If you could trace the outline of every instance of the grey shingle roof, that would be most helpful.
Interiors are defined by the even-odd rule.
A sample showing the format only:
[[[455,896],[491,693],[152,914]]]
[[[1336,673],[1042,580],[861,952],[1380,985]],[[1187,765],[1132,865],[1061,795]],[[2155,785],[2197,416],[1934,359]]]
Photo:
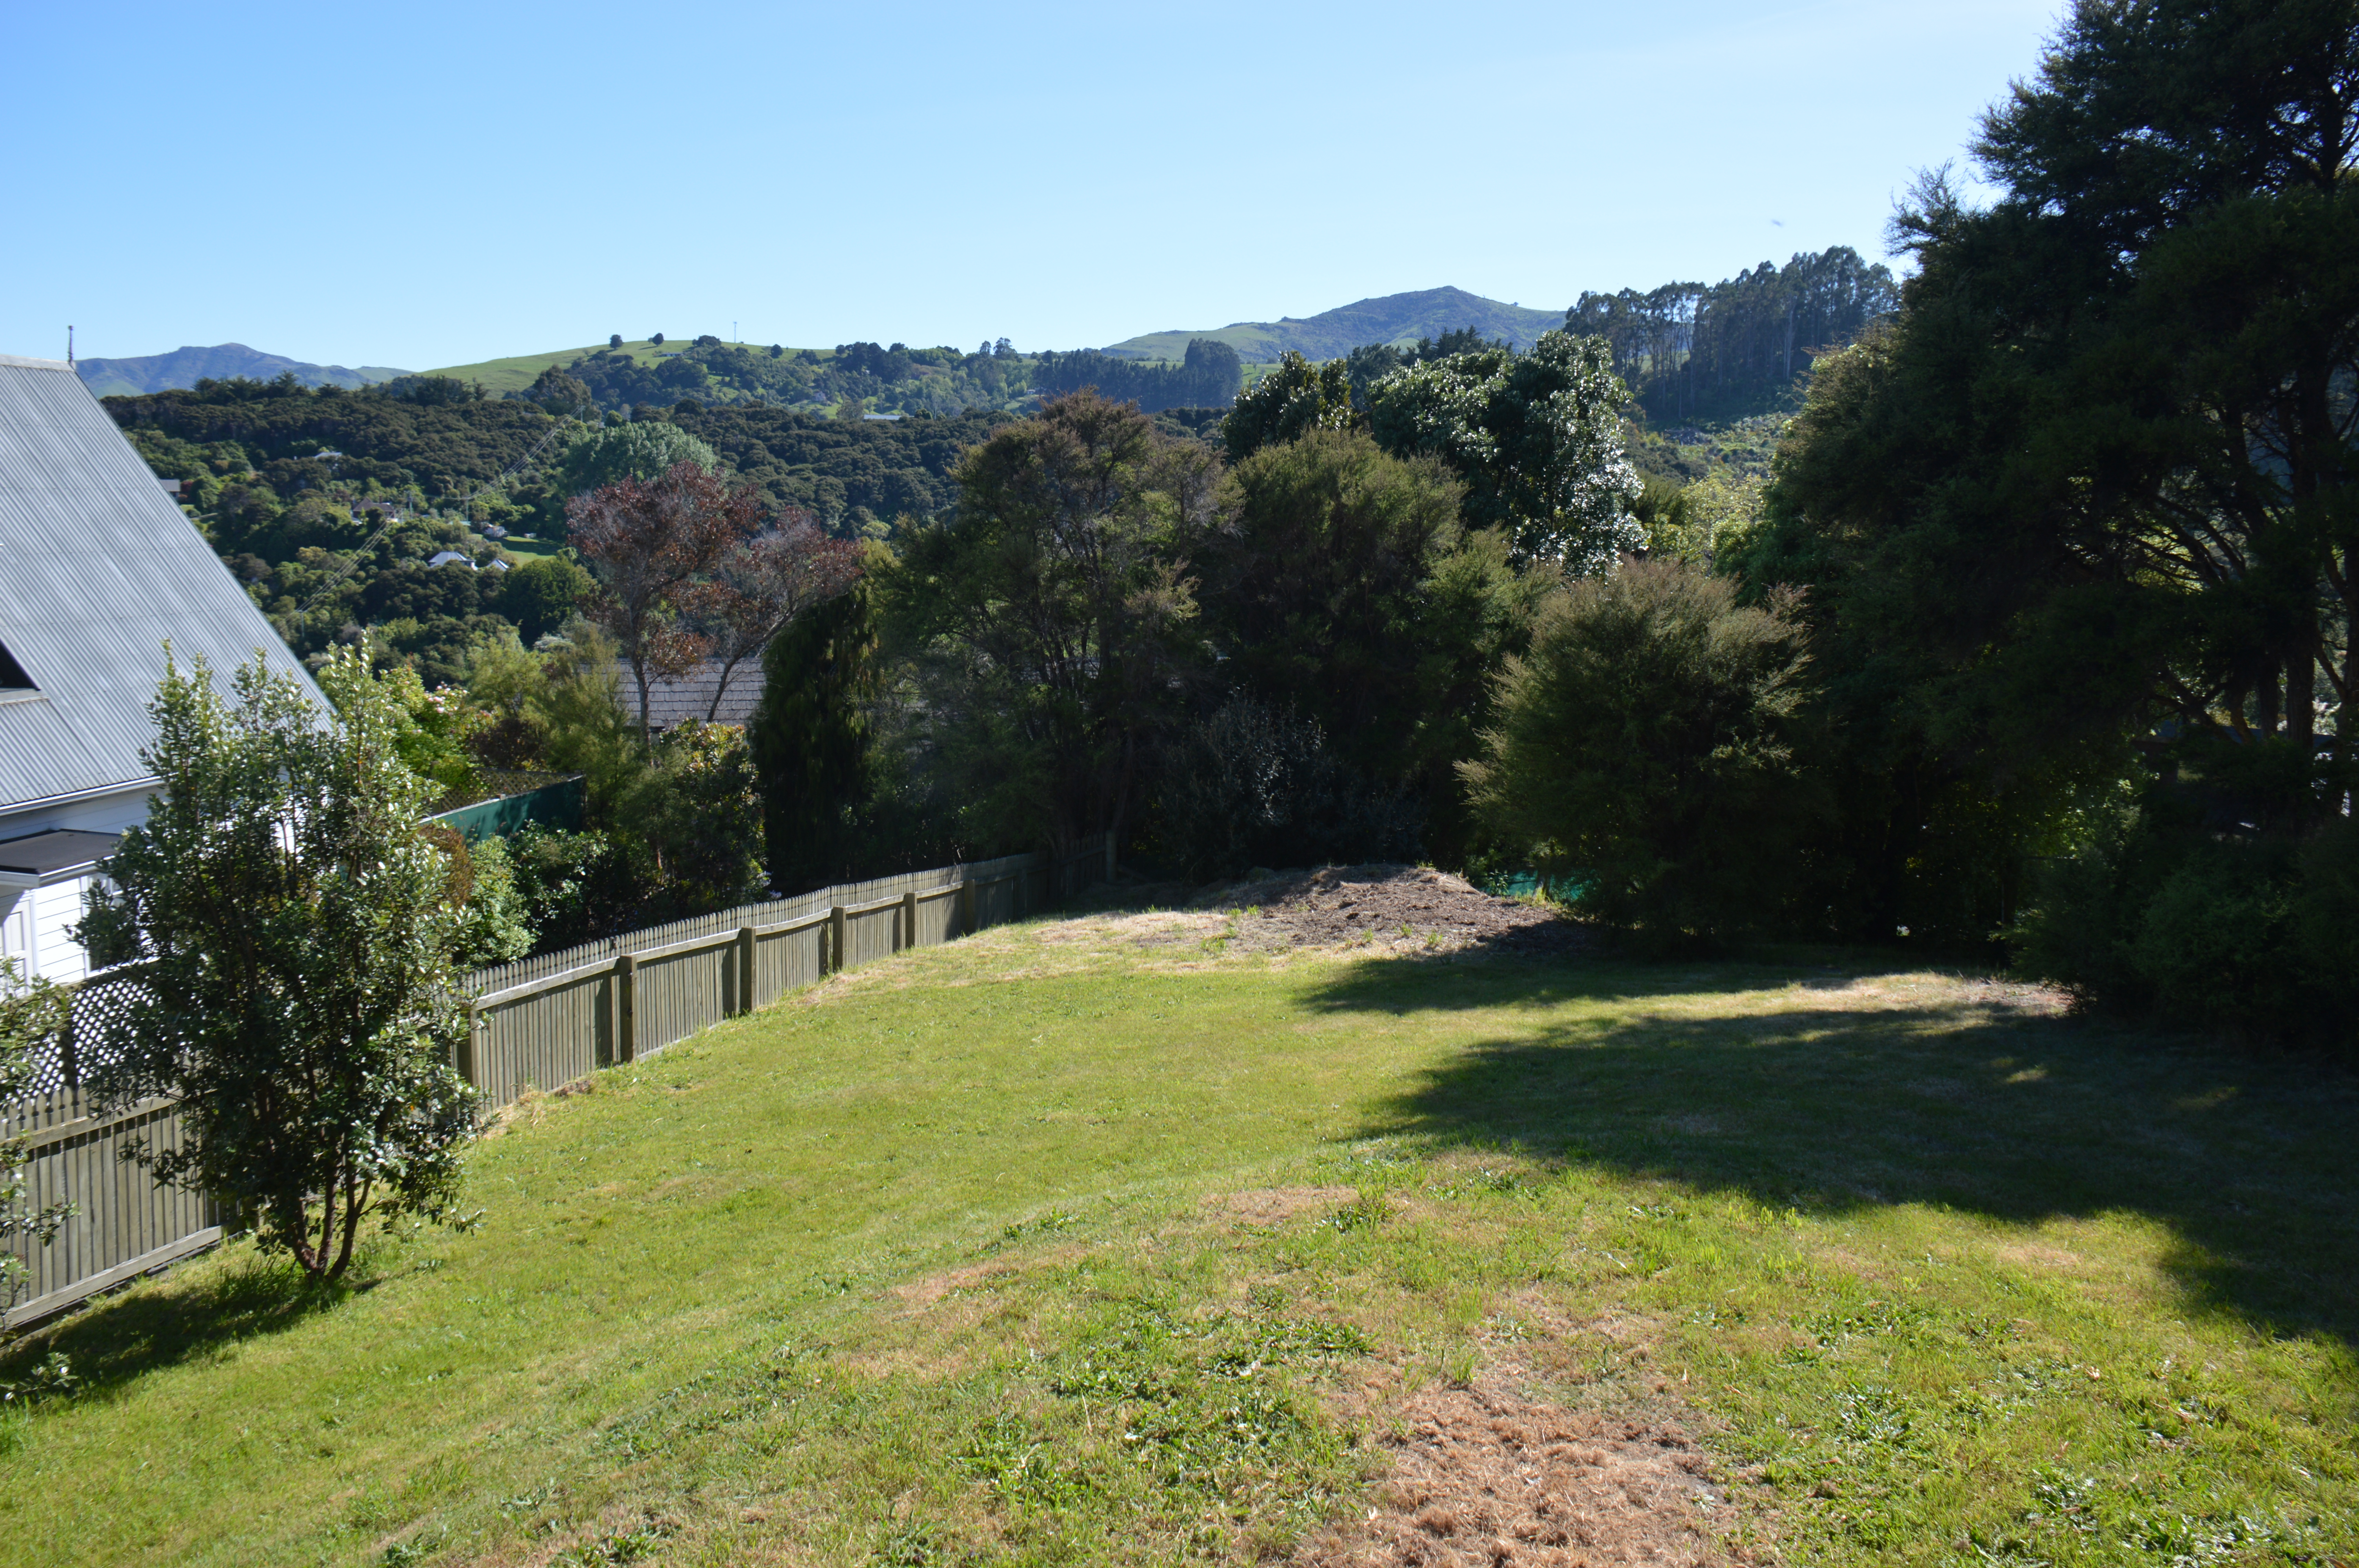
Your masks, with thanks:
[[[261,648],[275,666],[296,673],[324,708],[318,687],[66,362],[0,355],[0,640],[38,689],[38,695],[0,697],[0,807],[141,782],[147,774],[137,755],[153,732],[146,709],[163,672],[167,637],[183,670],[201,654],[222,677]]]
[[[720,677],[721,661],[710,660],[679,682],[649,681],[648,718],[652,729],[661,732],[676,727],[685,719],[705,720]],[[732,672],[719,709],[712,721],[723,724],[744,725],[749,722],[764,688],[765,680],[759,654],[741,661]],[[626,665],[619,669],[618,697],[625,712],[636,720],[639,710],[636,685]]]

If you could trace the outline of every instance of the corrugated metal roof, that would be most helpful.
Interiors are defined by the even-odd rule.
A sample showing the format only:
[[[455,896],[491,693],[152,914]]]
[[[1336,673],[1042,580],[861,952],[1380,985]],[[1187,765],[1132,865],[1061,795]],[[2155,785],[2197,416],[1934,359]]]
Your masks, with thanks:
[[[164,671],[166,639],[184,671],[201,655],[223,680],[259,648],[276,667],[296,673],[323,708],[326,701],[278,636],[66,362],[0,355],[0,639],[41,693],[0,702],[0,807],[139,783],[148,775],[138,755],[153,734],[147,708]]]
[[[722,661],[712,658],[676,682],[650,677],[648,695],[648,719],[652,730],[665,732],[690,719],[705,721],[721,678]],[[759,654],[741,660],[731,673],[713,722],[740,726],[749,724],[765,688],[765,673]],[[636,684],[626,664],[616,667],[619,703],[634,721],[639,713]]]

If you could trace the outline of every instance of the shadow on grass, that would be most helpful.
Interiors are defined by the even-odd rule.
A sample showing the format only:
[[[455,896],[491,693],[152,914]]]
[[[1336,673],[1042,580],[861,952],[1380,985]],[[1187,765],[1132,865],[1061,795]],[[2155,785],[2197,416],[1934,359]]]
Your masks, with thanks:
[[[1899,1203],[1937,1206],[2017,1223],[2121,1212],[2147,1216],[2175,1238],[2164,1263],[2195,1309],[2232,1312],[2268,1333],[2328,1335],[2359,1344],[2359,1080],[2334,1063],[2245,1054],[2191,1039],[2135,1033],[2043,1010],[2023,990],[2000,985],[1911,989],[1886,971],[1735,964],[1618,965],[1496,959],[1476,965],[1395,958],[1352,967],[1309,999],[1333,1011],[1528,1011],[1531,1019],[1472,1045],[1386,1107],[1360,1135],[1508,1148],[1549,1163],[1609,1168],[1823,1214]]]
[[[242,1342],[280,1333],[372,1289],[387,1276],[368,1258],[359,1258],[342,1281],[328,1286],[310,1281],[292,1261],[267,1260],[249,1251],[223,1261],[191,1260],[160,1285],[99,1299],[32,1331],[0,1357],[0,1384],[20,1380],[36,1363],[55,1353],[70,1362],[77,1397],[103,1397],[108,1390],[169,1367],[226,1353]]]

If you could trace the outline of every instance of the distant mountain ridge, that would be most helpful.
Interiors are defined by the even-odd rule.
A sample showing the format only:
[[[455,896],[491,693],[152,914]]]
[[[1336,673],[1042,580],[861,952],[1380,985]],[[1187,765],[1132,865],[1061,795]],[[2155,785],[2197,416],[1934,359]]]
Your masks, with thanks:
[[[1290,350],[1315,361],[1338,358],[1359,345],[1384,343],[1405,345],[1471,325],[1485,339],[1503,339],[1518,349],[1528,349],[1543,332],[1564,326],[1565,309],[1536,309],[1490,299],[1451,287],[1363,299],[1309,318],[1236,323],[1217,330],[1171,330],[1140,335],[1102,350],[1116,357],[1180,361],[1191,338],[1207,338],[1228,343],[1248,362],[1272,362]]]
[[[224,380],[240,376],[266,382],[291,371],[303,386],[332,384],[351,389],[381,383],[409,373],[392,367],[322,365],[299,362],[233,342],[209,347],[185,346],[168,353],[142,357],[82,359],[76,368],[93,395],[136,395],[192,387],[201,379]]]

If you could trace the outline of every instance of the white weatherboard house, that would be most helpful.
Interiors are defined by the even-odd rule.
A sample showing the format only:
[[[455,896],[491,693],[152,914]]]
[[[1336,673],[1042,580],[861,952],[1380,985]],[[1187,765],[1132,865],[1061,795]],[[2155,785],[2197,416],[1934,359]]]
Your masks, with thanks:
[[[147,708],[164,671],[166,639],[183,671],[202,656],[222,683],[259,649],[273,665],[298,675],[324,710],[325,697],[67,362],[0,355],[0,953],[56,981],[82,979],[88,964],[68,929],[82,917],[82,893],[123,829],[143,821],[156,784],[139,759],[153,732]]]

